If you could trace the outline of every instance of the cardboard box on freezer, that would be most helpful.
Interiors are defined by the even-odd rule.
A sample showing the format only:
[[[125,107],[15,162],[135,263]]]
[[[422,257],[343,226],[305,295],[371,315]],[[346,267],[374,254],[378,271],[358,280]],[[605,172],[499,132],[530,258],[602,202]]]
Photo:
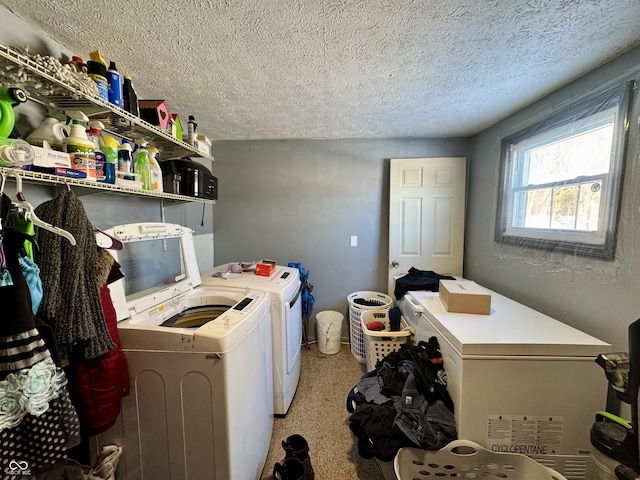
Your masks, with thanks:
[[[445,307],[448,312],[457,313],[464,313],[488,315],[491,313],[491,295],[481,286],[470,280],[461,279],[459,280],[440,280],[439,287],[439,296]]]

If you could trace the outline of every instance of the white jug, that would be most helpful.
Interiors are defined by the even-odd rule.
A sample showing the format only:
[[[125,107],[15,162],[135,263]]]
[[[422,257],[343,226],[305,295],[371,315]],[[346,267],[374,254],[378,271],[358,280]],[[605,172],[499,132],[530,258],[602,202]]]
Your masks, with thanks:
[[[63,123],[59,122],[58,118],[52,115],[47,115],[43,122],[30,134],[26,138],[27,142],[33,145],[46,148],[46,144],[43,142],[47,142],[51,149],[59,151],[63,151],[63,139],[68,136],[68,129]]]

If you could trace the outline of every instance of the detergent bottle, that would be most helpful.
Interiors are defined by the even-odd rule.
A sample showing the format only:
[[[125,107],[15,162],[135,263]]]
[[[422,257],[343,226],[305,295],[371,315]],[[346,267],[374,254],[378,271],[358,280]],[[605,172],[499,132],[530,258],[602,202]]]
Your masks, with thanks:
[[[18,88],[4,87],[0,86],[0,137],[4,138],[8,138],[13,130],[15,123],[15,114],[13,108],[17,104],[26,102],[27,98],[26,94],[22,89]]]
[[[71,120],[69,127],[69,136],[63,139],[63,150],[70,155],[71,168],[84,172],[87,180],[96,180],[95,144],[87,137],[85,123],[89,121],[85,114],[79,111],[66,111],[65,113]]]
[[[137,153],[136,161],[134,167],[134,173],[139,174],[142,185],[142,190],[150,190],[151,188],[150,170],[148,160],[148,152],[146,142],[141,144]]]
[[[109,91],[107,75],[107,65],[99,50],[96,50],[90,53],[90,59],[87,63],[87,69],[88,75],[97,85],[100,97],[106,101],[109,101]]]
[[[63,151],[63,140],[68,134],[66,126],[60,122],[57,116],[51,114],[47,114],[43,122],[32,132],[26,137],[26,141],[32,145],[45,148],[47,143],[52,150]]]
[[[120,146],[118,150],[118,172],[122,173],[125,179],[132,179],[132,148],[127,138],[122,138]]]
[[[147,147],[148,153],[148,159],[150,171],[151,179],[151,190],[158,192],[163,192],[163,176],[162,171],[157,158],[159,151],[156,147],[149,146]]]
[[[104,152],[106,157],[105,172],[105,183],[115,184],[117,175],[116,174],[118,158],[118,143],[117,139],[109,135],[102,134],[100,137],[102,151]]]
[[[107,71],[108,87],[108,92],[109,102],[120,108],[123,108],[123,79],[121,74],[117,70],[115,62],[111,61],[109,67]]]
[[[89,129],[88,138],[94,143],[94,152],[96,176],[96,181],[104,183],[106,176],[105,177],[106,161],[106,154],[101,150],[98,139],[101,133],[101,129],[96,124],[101,122],[93,121],[95,122],[88,122]]]
[[[114,184],[116,175],[115,171],[116,167],[115,163],[117,159],[117,150],[106,145],[103,136],[104,125],[99,121],[88,121],[89,131],[89,136],[95,145],[96,179],[98,182]]]
[[[126,74],[123,78],[123,109],[135,116],[138,117],[140,116],[139,105],[137,94],[133,85],[131,76],[126,76]]]

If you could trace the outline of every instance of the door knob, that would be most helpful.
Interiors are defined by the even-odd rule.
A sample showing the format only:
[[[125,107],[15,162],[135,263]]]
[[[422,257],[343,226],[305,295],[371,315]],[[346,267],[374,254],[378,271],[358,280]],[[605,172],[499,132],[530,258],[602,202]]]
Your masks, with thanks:
[[[394,268],[398,268],[399,266],[399,262],[395,260],[393,261],[391,262],[393,263],[391,263]]]

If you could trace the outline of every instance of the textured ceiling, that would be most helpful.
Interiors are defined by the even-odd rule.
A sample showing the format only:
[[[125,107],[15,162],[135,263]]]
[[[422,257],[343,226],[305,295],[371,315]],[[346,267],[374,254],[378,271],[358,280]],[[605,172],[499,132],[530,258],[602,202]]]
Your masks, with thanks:
[[[0,0],[12,12],[87,60],[89,50],[99,48],[106,59],[115,61],[121,73],[131,75],[140,98],[165,98],[175,114],[196,116],[200,131],[215,140],[310,138],[432,137],[470,136],[640,43],[640,0],[185,0],[178,2],[151,0],[119,1],[73,0]]]

